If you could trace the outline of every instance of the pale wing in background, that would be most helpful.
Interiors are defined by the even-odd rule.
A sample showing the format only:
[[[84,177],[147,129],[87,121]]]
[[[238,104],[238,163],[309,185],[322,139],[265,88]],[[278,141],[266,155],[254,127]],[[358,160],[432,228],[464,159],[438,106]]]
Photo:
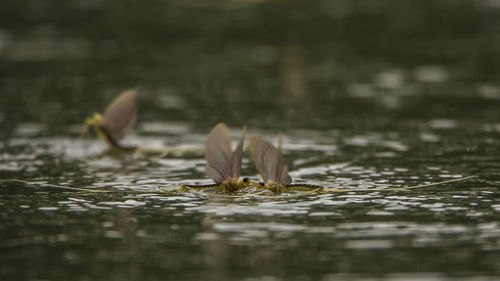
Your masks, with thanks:
[[[114,141],[118,141],[128,134],[136,122],[137,116],[137,89],[130,89],[123,92],[111,102],[105,110],[102,118],[101,127]]]

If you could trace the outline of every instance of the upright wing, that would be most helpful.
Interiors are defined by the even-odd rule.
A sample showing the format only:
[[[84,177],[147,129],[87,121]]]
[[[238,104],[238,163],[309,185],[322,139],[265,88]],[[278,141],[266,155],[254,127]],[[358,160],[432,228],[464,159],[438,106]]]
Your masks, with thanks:
[[[263,179],[265,182],[269,181],[285,185],[289,185],[292,180],[288,173],[288,169],[280,149],[276,149],[272,144],[261,138],[256,136],[252,136],[249,141],[249,150],[251,157]]]
[[[231,141],[229,129],[227,127],[224,123],[219,123],[212,129],[207,138],[205,145],[205,156],[207,164],[206,171],[207,176],[212,179],[215,183],[219,184],[231,176],[231,159],[232,155],[230,141]]]
[[[288,169],[285,161],[284,158],[281,153],[282,149],[283,135],[282,137],[281,132],[279,136],[278,152],[276,156],[277,160],[276,161],[277,163],[275,172],[277,177],[275,182],[277,182],[284,185],[288,185],[292,182],[292,178],[291,177],[288,173]]]
[[[241,172],[242,156],[243,150],[244,140],[246,133],[246,125],[245,127],[244,125],[242,134],[241,139],[231,156],[231,177],[234,179],[238,179],[240,176]]]
[[[130,89],[123,92],[111,102],[105,110],[102,119],[101,126],[104,130],[114,141],[118,141],[124,137],[125,135],[129,133],[136,121],[137,117],[137,89]]]

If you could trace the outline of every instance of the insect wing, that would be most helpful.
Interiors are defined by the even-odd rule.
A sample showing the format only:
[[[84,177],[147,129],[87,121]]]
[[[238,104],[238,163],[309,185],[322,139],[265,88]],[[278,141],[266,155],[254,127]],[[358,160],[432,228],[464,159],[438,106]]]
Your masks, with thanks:
[[[105,110],[103,116],[101,126],[106,132],[111,137],[116,141],[121,139],[130,132],[137,119],[137,89],[130,89],[123,92],[111,102]]]
[[[276,164],[277,162],[276,171],[276,182],[286,186],[290,184],[292,181],[292,179],[288,173],[288,169],[284,158],[281,153],[282,149],[282,145],[283,139],[281,132],[279,138],[278,151],[276,155]]]
[[[229,130],[224,123],[219,123],[212,129],[207,138],[205,145],[205,156],[207,164],[206,169],[206,173],[208,177],[218,184],[219,184],[231,176],[231,159],[232,155],[230,141],[231,140]]]
[[[281,154],[280,150],[276,149],[272,144],[266,141],[259,137],[254,136],[249,139],[249,149],[251,157],[256,166],[257,169],[265,182],[269,181],[282,184],[287,185],[291,183],[291,178],[288,174],[288,169],[286,165],[285,161]]]
[[[239,178],[241,173],[242,157],[244,143],[244,139],[246,134],[246,126],[244,126],[243,129],[242,135],[240,141],[232,154],[231,159],[231,176],[234,180]]]

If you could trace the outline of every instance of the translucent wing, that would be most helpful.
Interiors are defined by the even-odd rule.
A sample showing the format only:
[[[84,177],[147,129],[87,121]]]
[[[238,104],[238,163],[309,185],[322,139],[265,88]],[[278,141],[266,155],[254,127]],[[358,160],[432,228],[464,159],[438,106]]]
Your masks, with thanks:
[[[288,169],[286,165],[286,163],[283,156],[282,155],[281,150],[282,152],[282,146],[283,138],[281,134],[280,133],[279,139],[278,152],[276,156],[278,165],[276,165],[276,168],[275,172],[277,176],[276,181],[277,182],[286,186],[287,185],[291,184],[292,180],[291,176],[288,173]]]
[[[101,126],[106,133],[115,141],[122,139],[125,135],[129,133],[136,121],[137,117],[137,89],[130,89],[123,92],[111,102],[105,110],[102,119]]]
[[[246,132],[246,125],[245,127],[244,125],[242,134],[241,139],[231,156],[231,176],[233,179],[237,179],[240,177],[241,171],[242,157],[244,141],[245,136]]]
[[[266,183],[268,181],[285,185],[289,185],[292,180],[288,173],[288,169],[281,153],[280,149],[277,149],[270,143],[257,136],[252,136],[249,141],[249,149],[251,157],[263,179]]]
[[[219,184],[231,176],[231,161],[232,155],[230,142],[231,140],[229,130],[224,123],[219,123],[212,129],[207,138],[205,145],[205,156],[207,164],[206,171],[207,176],[212,179],[215,183]]]

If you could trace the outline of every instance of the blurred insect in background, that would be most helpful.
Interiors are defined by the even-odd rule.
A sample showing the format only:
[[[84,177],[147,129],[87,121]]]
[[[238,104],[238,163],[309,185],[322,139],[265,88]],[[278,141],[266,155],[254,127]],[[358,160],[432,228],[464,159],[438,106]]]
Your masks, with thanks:
[[[234,192],[249,186],[252,182],[247,178],[240,179],[242,159],[243,148],[246,131],[246,126],[243,127],[241,139],[233,152],[231,148],[231,136],[228,127],[223,123],[219,123],[211,130],[206,140],[205,147],[206,171],[207,176],[215,182],[214,184],[202,185],[183,185],[184,187],[193,188],[215,188],[223,192]]]
[[[85,122],[82,129],[82,136],[88,136],[90,126],[94,127],[99,138],[107,142],[111,148],[123,151],[132,151],[138,148],[134,146],[123,146],[120,142],[131,130],[135,123],[137,118],[137,95],[138,91],[136,88],[130,89],[124,91],[109,104],[102,115],[99,113],[94,113],[92,117],[88,117]]]
[[[251,158],[255,165],[263,180],[261,183],[253,183],[254,186],[258,188],[264,188],[275,193],[280,193],[287,192],[290,190],[300,190],[300,191],[316,189],[323,189],[323,186],[308,184],[292,184],[292,179],[288,172],[288,168],[281,152],[283,139],[280,134],[278,148],[274,147],[272,144],[258,136],[251,136],[249,142],[249,150]]]

